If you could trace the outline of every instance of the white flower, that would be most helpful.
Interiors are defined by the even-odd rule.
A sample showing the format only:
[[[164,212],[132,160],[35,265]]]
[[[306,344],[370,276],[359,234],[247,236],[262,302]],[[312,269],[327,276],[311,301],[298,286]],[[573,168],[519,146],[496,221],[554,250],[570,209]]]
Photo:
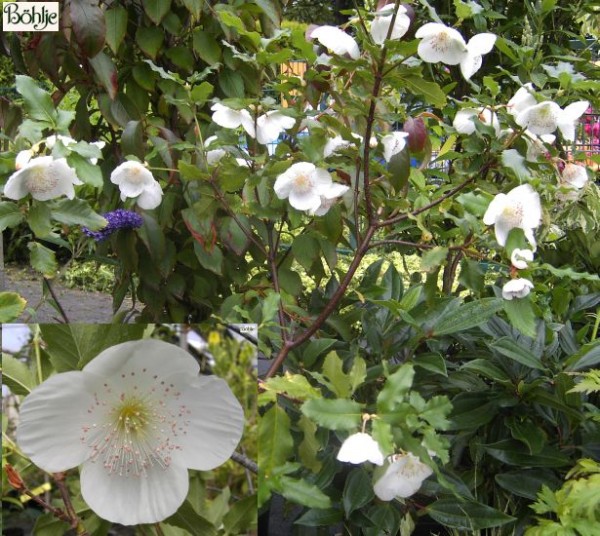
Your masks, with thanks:
[[[274,143],[278,138],[282,130],[292,128],[295,124],[295,119],[283,114],[277,110],[274,110],[262,115],[257,119],[256,132],[256,138],[259,143],[264,144]]]
[[[511,254],[511,262],[514,267],[518,269],[526,269],[529,262],[533,261],[534,253],[531,249],[523,249],[515,248]]]
[[[379,445],[369,434],[363,433],[355,433],[347,438],[343,443],[336,458],[340,461],[355,464],[363,463],[369,461],[377,465],[383,465],[384,461],[384,456],[380,449]]]
[[[537,104],[536,100],[532,93],[533,91],[533,86],[531,83],[527,83],[517,91],[507,104],[508,111],[514,116],[516,116],[521,112],[528,108]]]
[[[516,116],[516,121],[519,125],[528,129],[534,134],[538,135],[551,134],[558,128],[561,132],[565,140],[572,141],[575,139],[575,126],[581,116],[585,112],[589,105],[588,101],[578,101],[569,105],[565,109],[561,109],[559,105],[552,101],[546,101],[526,108]]]
[[[376,11],[374,19],[371,24],[370,32],[374,42],[379,45],[383,44],[388,34],[392,20],[394,5],[389,4]],[[405,35],[410,27],[411,21],[404,6],[399,5],[390,39],[393,40],[399,39]]]
[[[57,140],[61,142],[63,146],[67,148],[72,145],[76,145],[78,142],[74,139],[69,136],[62,135],[52,135],[46,138],[45,143],[46,147],[51,150],[55,145]],[[101,141],[96,141],[89,144],[96,146],[99,150],[103,149],[107,142]],[[96,165],[98,161],[98,158],[89,158],[89,160],[92,165]]]
[[[159,183],[154,178],[151,172],[143,165],[135,161],[126,161],[113,170],[110,179],[112,183],[118,185],[121,195],[121,200],[124,201],[129,197],[133,198],[137,197],[136,203],[143,209],[153,209],[160,205],[162,197],[162,190]]]
[[[482,55],[490,52],[496,40],[496,35],[489,33],[485,33],[474,35],[467,44],[461,34],[456,30],[439,23],[427,23],[417,30],[415,36],[421,40],[418,46],[418,54],[423,61],[430,63],[442,62],[447,65],[460,65],[461,72],[467,81],[482,65]]]
[[[318,27],[311,32],[310,37],[312,39],[317,39],[322,45],[338,55],[348,55],[353,59],[358,59],[360,55],[360,51],[357,43],[353,38],[338,27],[324,25]]]
[[[534,287],[533,283],[527,279],[521,278],[512,279],[505,284],[502,289],[502,297],[507,300],[511,300],[514,298],[522,298],[528,295]]]
[[[71,199],[75,197],[74,185],[83,184],[78,178],[75,171],[69,166],[64,158],[54,160],[50,155],[31,159],[22,167],[10,176],[4,188],[4,196],[10,199],[21,199],[29,194],[36,200],[44,201],[56,198],[64,195]]]
[[[333,205],[334,205],[338,198],[345,194],[349,189],[349,187],[341,184],[333,183],[331,187],[321,192],[321,203],[319,207],[314,211],[309,211],[310,215],[322,216],[326,214]]]
[[[103,351],[80,371],[72,371],[53,375],[32,391],[22,402],[17,437],[20,448],[37,465],[48,472],[60,472],[80,466],[81,493],[84,500],[99,516],[112,522],[129,525],[159,522],[173,514],[184,501],[188,492],[188,469],[209,470],[221,465],[231,456],[241,437],[244,420],[242,408],[224,381],[213,376],[200,376],[198,363],[191,355],[174,345],[155,340],[143,340],[118,344]]]
[[[212,119],[217,125],[230,129],[234,129],[242,126],[244,129],[250,136],[255,137],[255,129],[254,120],[249,111],[244,109],[240,110],[235,110],[216,102],[211,108],[213,112]]]
[[[567,163],[561,173],[561,183],[577,189],[583,188],[588,183],[588,176],[586,168],[584,166],[572,163]]]
[[[15,169],[18,170],[24,167],[34,157],[35,153],[32,149],[26,149],[28,150],[23,150],[18,153],[15,159]]]
[[[333,199],[341,195],[340,185],[334,184],[331,176],[325,169],[317,168],[312,164],[307,162],[294,163],[288,170],[277,177],[274,187],[274,191],[279,199],[288,198],[291,207],[314,214],[322,207],[322,198]]]
[[[471,135],[476,131],[476,127],[475,118],[486,124],[493,126],[497,136],[500,136],[500,127],[499,120],[496,114],[488,108],[481,108],[477,109],[471,108],[463,108],[457,112],[453,122],[453,126],[459,133]]]
[[[556,136],[552,134],[541,135],[539,137],[527,130],[523,133],[527,136],[525,138],[527,145],[527,150],[526,159],[529,161],[536,162],[539,158],[548,154],[548,150],[544,144],[553,144],[556,138]]]
[[[388,458],[383,475],[378,478],[374,484],[374,491],[378,498],[385,501],[390,501],[397,497],[402,498],[406,498],[411,496],[417,492],[421,486],[423,481],[433,473],[432,469],[411,453],[395,455]]]
[[[405,148],[409,134],[406,132],[401,132],[397,131],[386,135],[381,139],[381,143],[383,144],[384,148],[384,158],[388,163],[391,158],[395,155],[399,153]]]
[[[354,141],[350,141],[345,139],[338,135],[333,138],[329,138],[326,143],[323,150],[323,155],[325,159],[338,151],[338,150],[346,148],[353,144],[360,144],[362,141],[362,136],[353,133],[352,136],[354,139]]]
[[[494,225],[496,239],[499,245],[504,246],[511,228],[521,228],[530,244],[536,245],[533,230],[541,224],[541,205],[539,196],[528,183],[512,189],[508,194],[501,193],[496,195],[488,207],[482,221],[487,225]]]

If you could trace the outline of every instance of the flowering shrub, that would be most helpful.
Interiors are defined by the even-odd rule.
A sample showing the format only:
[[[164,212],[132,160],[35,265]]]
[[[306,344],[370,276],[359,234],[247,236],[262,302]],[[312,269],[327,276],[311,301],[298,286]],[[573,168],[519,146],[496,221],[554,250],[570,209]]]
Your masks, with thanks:
[[[409,533],[415,524],[435,521],[448,529],[517,532],[532,520],[530,505],[544,484],[554,489],[579,457],[596,455],[597,424],[586,393],[572,393],[577,372],[598,365],[599,243],[600,198],[585,152],[574,150],[578,123],[588,105],[598,108],[598,69],[587,50],[576,57],[566,47],[588,5],[558,6],[556,2],[455,2],[449,7],[385,2],[355,10],[347,24],[281,30],[278,2],[208,3],[174,0],[163,3],[125,1],[105,9],[91,1],[84,18],[71,4],[72,31],[45,38],[67,50],[58,64],[35,58],[62,95],[73,86],[78,95],[75,117],[60,109],[31,79],[19,78],[23,120],[12,133],[4,171],[8,181],[20,150],[37,150],[45,136],[70,133],[77,144],[55,142],[51,157],[65,158],[84,185],[74,186],[78,198],[43,201],[26,196],[0,205],[2,226],[30,225],[32,264],[46,274],[57,267],[46,241],[75,236],[93,249],[95,256],[117,265],[115,308],[129,292],[144,304],[140,320],[196,321],[216,315],[225,321],[258,323],[260,349],[269,361],[260,388],[259,507],[266,517],[273,497],[299,507],[293,521],[300,527],[344,525],[351,534]],[[98,214],[133,209],[143,220],[141,227],[121,226],[97,244],[73,225],[102,233],[105,222]],[[419,257],[420,269],[412,272],[387,261],[390,251]],[[87,218],[64,217],[63,204],[75,202]],[[371,450],[362,459],[350,448],[357,438]],[[302,77],[278,65],[300,61],[305,67]],[[375,469],[373,443],[359,434],[367,434],[377,445],[385,464]],[[113,176],[126,159],[138,173]],[[31,43],[19,37],[12,41],[15,55]],[[103,20],[108,32],[96,31],[88,21]],[[368,252],[380,256],[371,266],[363,266]],[[108,143],[98,155],[97,138]],[[350,256],[342,270],[339,256]]]

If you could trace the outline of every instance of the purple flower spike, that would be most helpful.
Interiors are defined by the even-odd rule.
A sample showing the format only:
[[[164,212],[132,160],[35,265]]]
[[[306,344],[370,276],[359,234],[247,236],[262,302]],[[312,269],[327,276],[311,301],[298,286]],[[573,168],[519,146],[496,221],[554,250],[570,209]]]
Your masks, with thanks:
[[[104,228],[98,231],[92,231],[85,227],[82,228],[83,233],[99,242],[105,240],[116,231],[119,229],[135,229],[141,227],[143,223],[143,218],[135,212],[123,209],[117,209],[117,210],[109,212],[103,215],[108,223]]]

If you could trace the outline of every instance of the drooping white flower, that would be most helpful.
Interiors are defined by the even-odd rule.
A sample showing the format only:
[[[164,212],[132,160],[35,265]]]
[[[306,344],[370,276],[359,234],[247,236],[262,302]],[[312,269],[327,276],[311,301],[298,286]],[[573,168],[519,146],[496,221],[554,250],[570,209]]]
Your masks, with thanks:
[[[471,108],[463,108],[457,112],[453,122],[453,126],[459,133],[471,135],[476,131],[476,119],[486,124],[493,126],[497,137],[500,135],[500,127],[499,120],[495,112],[494,112],[488,108],[481,108],[477,109]]]
[[[384,461],[384,456],[377,442],[368,434],[360,432],[350,435],[343,443],[336,458],[340,461],[355,464],[363,463],[369,461],[377,465],[383,465]]]
[[[546,101],[526,108],[517,114],[516,119],[517,124],[530,130],[533,134],[540,135],[551,134],[558,128],[561,132],[565,140],[572,141],[575,139],[575,127],[581,115],[585,112],[589,105],[588,101],[578,101],[569,105],[565,109],[561,109],[559,105],[552,101]]]
[[[504,246],[511,228],[521,228],[530,244],[537,245],[532,231],[540,225],[542,216],[540,199],[538,195],[529,184],[524,184],[512,189],[508,194],[501,193],[496,195],[489,205],[483,218],[483,222],[487,225],[494,225],[496,239],[499,245]]]
[[[529,249],[523,249],[515,248],[511,254],[511,262],[514,267],[518,269],[526,269],[529,262],[533,261],[534,256],[534,252]]]
[[[392,20],[394,8],[394,4],[389,4],[376,11],[374,19],[371,24],[370,33],[375,43],[380,45],[383,44],[388,34]],[[400,5],[397,12],[390,38],[392,40],[399,39],[405,35],[410,27],[411,21],[404,6]]]
[[[274,191],[279,199],[288,199],[291,206],[299,210],[315,214],[321,208],[322,198],[333,199],[341,195],[341,189],[332,181],[332,177],[325,169],[319,168],[308,162],[300,162],[294,164],[283,173],[277,177],[274,187]]]
[[[148,210],[153,209],[160,205],[163,193],[159,183],[145,166],[135,161],[126,161],[113,170],[111,174],[110,180],[119,187],[122,202],[128,197],[137,198],[136,202],[140,207]]]
[[[392,157],[397,154],[401,152],[406,146],[408,139],[409,134],[405,132],[396,131],[386,135],[380,140],[384,148],[384,153],[383,153],[385,161],[389,162]]]
[[[311,31],[310,36],[311,39],[317,39],[322,45],[330,50],[337,55],[343,56],[347,54],[351,58],[357,60],[360,55],[360,50],[357,43],[354,38],[337,27],[328,25],[324,25],[318,27]]]
[[[497,36],[491,33],[481,33],[474,36],[467,42],[467,55],[461,60],[460,65],[461,72],[464,78],[468,80],[479,70],[482,64],[482,56],[490,52],[494,46]]]
[[[375,482],[373,487],[375,493],[379,499],[386,501],[390,501],[396,498],[406,498],[411,496],[417,492],[421,486],[423,481],[433,473],[432,469],[411,453],[391,455],[386,462],[385,471]]]
[[[537,104],[537,102],[533,94],[533,86],[531,83],[527,83],[519,89],[507,103],[507,109],[515,118],[520,113],[526,109]]]
[[[581,165],[568,162],[565,166],[561,173],[561,183],[572,187],[578,189],[584,188],[588,181],[588,176],[586,168]]]
[[[352,136],[354,138],[354,142],[343,138],[342,136],[338,135],[333,138],[329,138],[326,143],[323,150],[323,155],[325,159],[338,151],[338,150],[346,148],[354,144],[360,144],[362,141],[362,136],[353,133]]]
[[[75,171],[69,167],[65,158],[53,159],[50,155],[31,159],[13,174],[9,178],[4,188],[4,196],[10,199],[21,199],[29,194],[36,200],[45,201],[66,195],[70,200],[75,197],[74,185],[83,184],[78,178]]]
[[[256,138],[259,143],[263,144],[267,144],[275,142],[283,130],[292,128],[295,124],[295,119],[283,114],[277,110],[272,110],[258,117],[256,127]]]
[[[241,437],[244,420],[242,408],[224,380],[211,376],[199,376],[199,364],[191,355],[174,345],[155,340],[143,340],[118,344],[103,351],[80,371],[72,371],[54,375],[35,388],[22,402],[16,439],[21,449],[36,465],[49,472],[60,472],[80,466],[81,494],[86,503],[102,518],[125,525],[159,522],[173,514],[183,502],[188,492],[188,469],[209,470],[221,465],[231,456]]]
[[[254,120],[249,111],[244,109],[240,110],[235,110],[220,103],[216,103],[210,108],[213,112],[212,119],[217,125],[230,129],[235,129],[242,126],[244,129],[250,136],[255,137],[255,129]]]
[[[333,183],[328,189],[324,189],[321,193],[321,203],[318,209],[314,211],[309,211],[309,214],[319,216],[325,215],[338,199],[342,196],[349,190],[348,186],[336,183]]]
[[[515,298],[522,298],[527,296],[534,287],[533,283],[527,279],[521,278],[512,279],[505,284],[502,289],[502,297],[507,300],[511,300]]]

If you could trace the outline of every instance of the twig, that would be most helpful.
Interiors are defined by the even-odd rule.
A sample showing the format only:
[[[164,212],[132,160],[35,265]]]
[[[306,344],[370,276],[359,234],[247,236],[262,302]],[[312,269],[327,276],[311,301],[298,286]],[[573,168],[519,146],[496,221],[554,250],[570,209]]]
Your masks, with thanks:
[[[54,291],[50,282],[49,279],[43,276],[43,282],[46,287],[50,293],[54,301],[57,308],[65,323],[70,323],[65,311],[59,301],[57,296]]]
[[[238,452],[234,452],[231,457],[231,459],[244,467],[248,470],[256,474],[258,473],[258,464],[252,460],[251,460],[244,455]]]
[[[273,288],[280,298],[278,305],[278,313],[279,323],[282,339],[285,345],[288,339],[286,315],[281,296],[281,291],[279,282],[277,260],[276,262],[277,248],[273,236],[273,225],[271,222],[267,227],[267,232],[269,244],[268,259],[270,269]]]

